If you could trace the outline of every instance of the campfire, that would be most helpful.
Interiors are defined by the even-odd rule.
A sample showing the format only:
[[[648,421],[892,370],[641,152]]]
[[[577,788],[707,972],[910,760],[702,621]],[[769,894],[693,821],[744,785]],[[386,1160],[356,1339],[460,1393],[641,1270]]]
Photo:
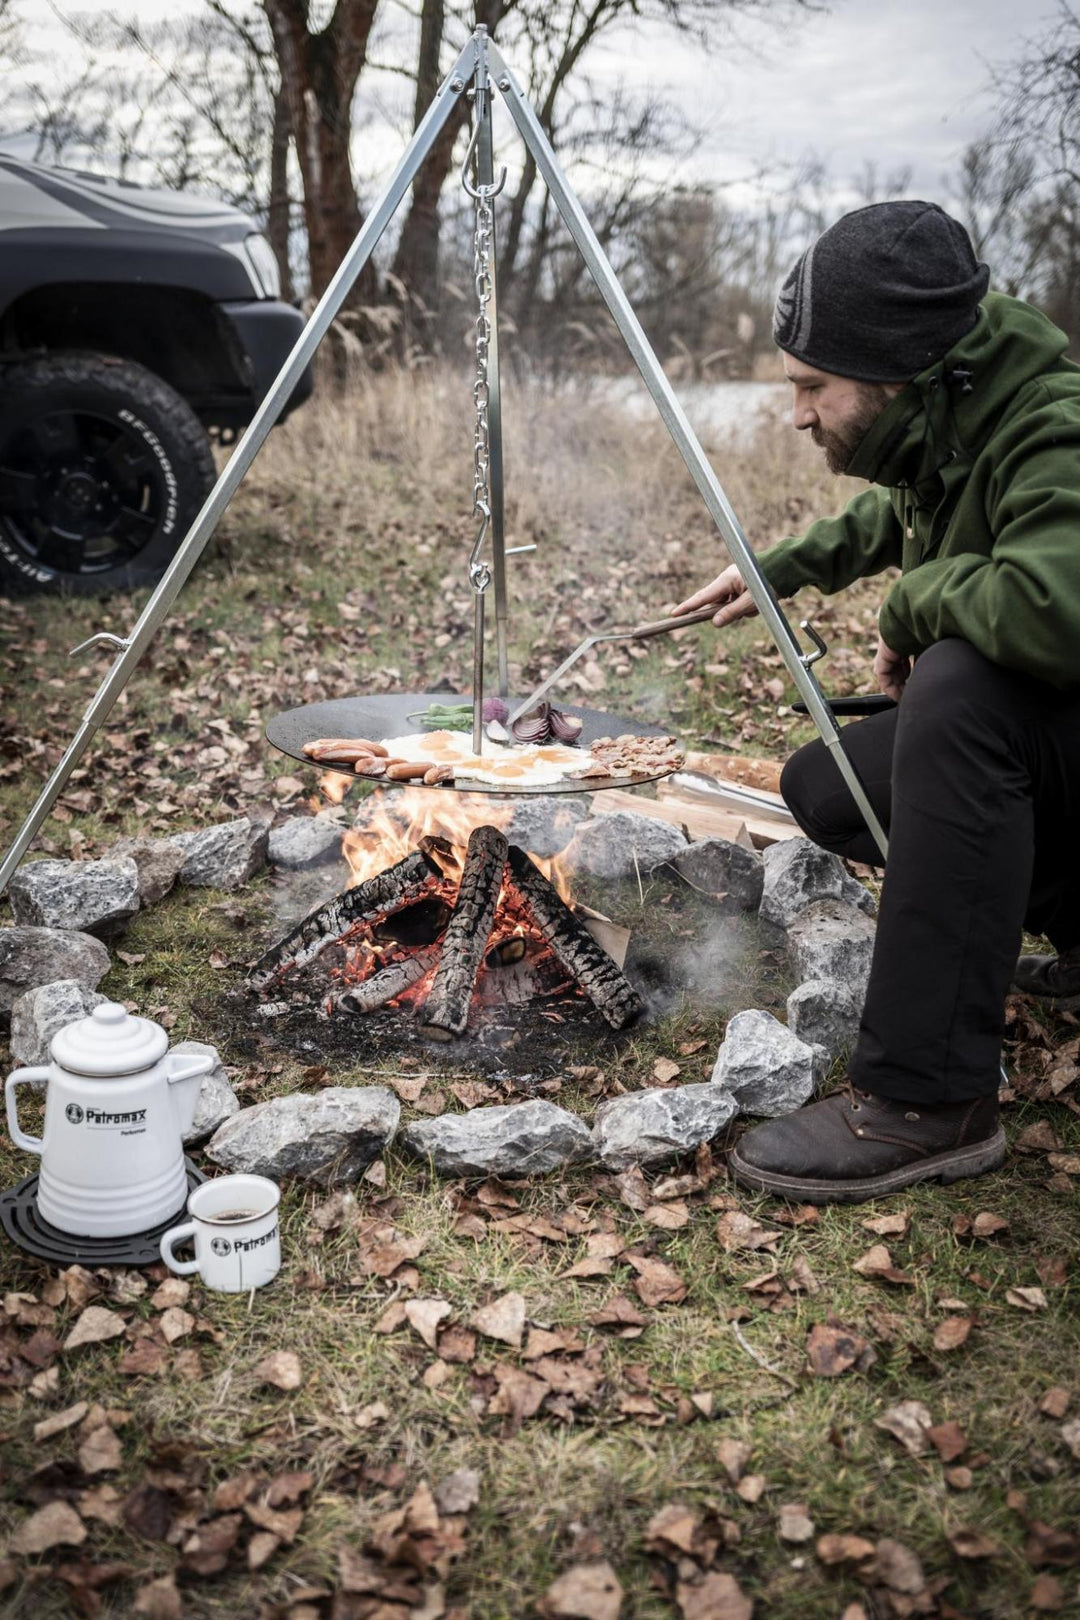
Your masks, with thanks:
[[[391,1005],[415,1020],[427,1038],[447,1042],[465,1033],[471,1015],[490,1005],[506,1006],[564,995],[576,989],[590,1000],[611,1027],[620,1030],[640,1016],[642,1001],[619,967],[590,930],[593,914],[578,914],[558,859],[544,859],[508,842],[505,832],[513,816],[512,806],[460,795],[450,799],[403,789],[357,827],[344,832],[342,849],[352,871],[348,888],[311,912],[251,968],[249,984],[266,992],[337,944],[344,947],[344,961],[333,969],[325,1009],[333,1016],[364,1015]]]

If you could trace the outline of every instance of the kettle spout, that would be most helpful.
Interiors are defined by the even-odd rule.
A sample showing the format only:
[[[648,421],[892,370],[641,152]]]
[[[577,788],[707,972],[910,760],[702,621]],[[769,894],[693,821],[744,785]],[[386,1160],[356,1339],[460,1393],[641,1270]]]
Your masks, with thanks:
[[[212,1051],[205,1053],[169,1053],[166,1058],[168,1084],[179,1088],[176,1094],[178,1125],[181,1136],[185,1135],[191,1127],[203,1077],[215,1066],[216,1054]]]

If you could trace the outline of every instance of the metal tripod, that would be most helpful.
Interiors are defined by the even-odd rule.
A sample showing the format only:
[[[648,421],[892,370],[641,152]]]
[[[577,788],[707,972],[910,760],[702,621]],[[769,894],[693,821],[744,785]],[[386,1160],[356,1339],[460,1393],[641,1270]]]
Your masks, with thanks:
[[[746,536],[669,383],[575,194],[570,188],[537,117],[484,27],[476,28],[418,126],[394,174],[367,219],[128,637],[98,633],[74,651],[102,642],[117,648],[116,659],[90,702],[68,748],[45,785],[0,866],[0,895],[119,697],[210,538],[278,416],[376,246],[460,96],[471,89],[477,121],[477,186],[493,186],[491,123],[492,87],[499,91],[603,297],[672,438],[694,480],[810,714],[883,854],[887,854],[887,839],[857,773],[842,747],[840,731],[811,669],[825,648],[811,630],[816,650],[804,653],[754,555]],[[488,261],[492,284],[487,374],[492,563],[500,692],[506,694],[506,582],[502,503],[503,475],[493,236]],[[484,648],[482,634],[474,651],[482,685]]]

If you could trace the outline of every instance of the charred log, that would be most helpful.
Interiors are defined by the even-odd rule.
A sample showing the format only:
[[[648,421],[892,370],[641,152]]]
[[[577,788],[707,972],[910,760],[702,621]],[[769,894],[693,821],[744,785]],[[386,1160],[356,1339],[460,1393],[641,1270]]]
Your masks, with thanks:
[[[423,1030],[437,1040],[448,1040],[465,1029],[476,978],[486,953],[507,860],[507,841],[495,827],[483,826],[474,829],[470,836],[453,914],[444,936],[440,959],[421,1018]]]
[[[305,965],[332,943],[372,928],[386,916],[416,902],[432,886],[445,876],[434,855],[445,846],[437,839],[423,839],[419,848],[391,867],[341,893],[308,914],[288,935],[260,958],[248,972],[248,983],[258,991],[265,988],[284,972]]]
[[[620,1030],[635,1020],[643,1010],[641,998],[612,958],[601,948],[524,851],[509,845],[508,858],[511,880],[528,909],[538,929],[564,968],[571,973],[611,1027]]]
[[[424,899],[391,915],[372,929],[370,937],[373,942],[399,945],[408,949],[431,945],[443,934],[452,914],[452,906],[440,897],[433,896]]]
[[[402,994],[421,980],[434,965],[438,954],[434,948],[416,951],[379,969],[363,982],[352,986],[337,998],[334,1008],[356,1014],[366,1014],[376,1010]]]

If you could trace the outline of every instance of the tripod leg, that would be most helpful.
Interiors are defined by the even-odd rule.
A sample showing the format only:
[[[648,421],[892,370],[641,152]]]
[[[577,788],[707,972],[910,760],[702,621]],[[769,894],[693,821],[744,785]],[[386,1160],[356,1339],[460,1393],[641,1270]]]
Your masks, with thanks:
[[[102,723],[108,716],[207,543],[234,494],[401,201],[474,69],[476,42],[471,38],[431,103],[384,192],[372,210],[311,317],[145,607],[113,665],[93,697],[68,748],[45,785],[0,866],[0,895],[7,884]]]

